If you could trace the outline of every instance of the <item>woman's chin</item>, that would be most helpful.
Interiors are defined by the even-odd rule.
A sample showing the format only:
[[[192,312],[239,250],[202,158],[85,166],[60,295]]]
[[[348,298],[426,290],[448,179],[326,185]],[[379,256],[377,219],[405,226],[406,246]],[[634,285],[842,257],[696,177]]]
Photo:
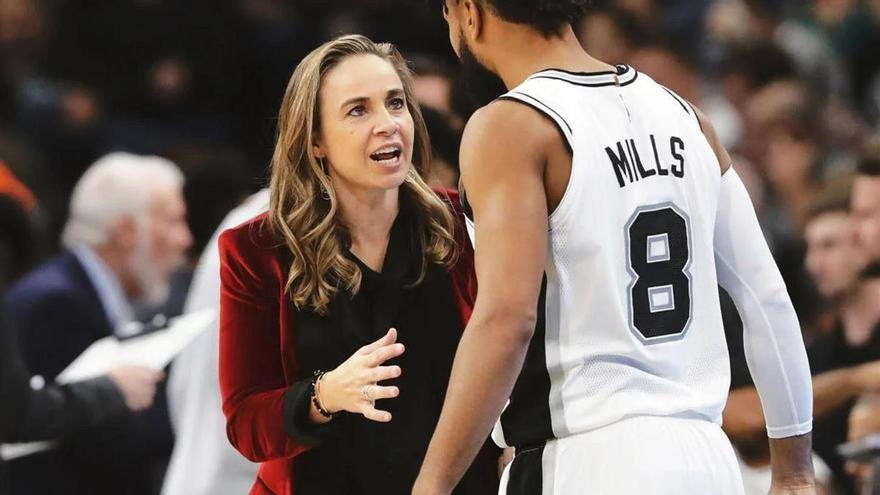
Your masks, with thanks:
[[[409,168],[409,165],[401,164],[392,168],[390,167],[380,169],[379,174],[380,176],[378,181],[383,189],[396,189],[403,185],[406,179]]]

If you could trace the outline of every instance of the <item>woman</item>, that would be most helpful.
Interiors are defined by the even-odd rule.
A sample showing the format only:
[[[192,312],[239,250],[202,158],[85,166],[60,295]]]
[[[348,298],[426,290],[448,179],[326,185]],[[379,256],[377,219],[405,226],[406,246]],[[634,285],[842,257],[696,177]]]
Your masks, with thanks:
[[[455,198],[439,199],[422,180],[432,157],[424,122],[413,98],[411,74],[400,54],[391,45],[378,45],[361,36],[345,36],[321,46],[300,62],[288,85],[279,116],[278,137],[272,163],[270,212],[225,233],[221,238],[221,386],[229,440],[249,460],[263,463],[252,493],[300,494],[409,494],[440,412],[457,342],[475,296],[472,252],[456,246],[467,246],[460,212],[454,210]],[[495,491],[494,460],[489,454],[474,464],[456,493],[490,493]]]

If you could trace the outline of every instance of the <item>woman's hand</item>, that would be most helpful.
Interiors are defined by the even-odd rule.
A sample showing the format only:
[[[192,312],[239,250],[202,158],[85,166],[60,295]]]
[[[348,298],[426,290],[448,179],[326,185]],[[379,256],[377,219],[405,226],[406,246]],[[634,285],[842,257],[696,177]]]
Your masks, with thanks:
[[[389,422],[393,418],[389,412],[377,410],[374,405],[376,400],[393,398],[399,395],[399,387],[377,385],[378,382],[396,378],[401,375],[401,368],[397,366],[381,366],[387,361],[403,354],[404,344],[396,343],[397,331],[392,328],[384,337],[360,349],[340,366],[324,375],[320,382],[318,398],[325,409],[332,413],[343,411],[361,414],[368,419],[379,422]]]

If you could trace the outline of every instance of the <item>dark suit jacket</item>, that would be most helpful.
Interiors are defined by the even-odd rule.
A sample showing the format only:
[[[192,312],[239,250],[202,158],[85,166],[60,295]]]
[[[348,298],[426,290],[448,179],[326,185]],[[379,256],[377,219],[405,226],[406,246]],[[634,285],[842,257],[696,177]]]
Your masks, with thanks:
[[[0,408],[0,442],[26,442],[64,438],[82,429],[108,421],[127,411],[124,399],[112,380],[105,376],[62,386],[51,384],[39,390],[33,390],[29,384],[31,376],[21,359],[5,319],[5,315],[0,314],[0,403],[9,406]]]
[[[84,430],[110,421],[126,413],[127,409],[122,395],[112,380],[106,376],[61,386],[52,384],[38,390],[32,389],[29,384],[31,376],[22,362],[5,321],[5,315],[0,314],[0,404],[4,405],[0,410],[0,442],[25,442],[66,438]],[[7,493],[5,467],[0,460],[0,493]]]
[[[284,291],[290,256],[285,245],[274,238],[265,226],[264,214],[223,234],[219,242],[221,259],[220,378],[224,412],[227,419],[227,434],[233,446],[247,458],[262,463],[251,495],[292,495],[296,492],[293,474],[297,457],[310,448],[293,439],[287,432],[284,410],[287,393],[299,385],[299,366],[297,352],[296,310]],[[451,272],[453,297],[457,303],[462,323],[468,322],[476,295],[476,281],[473,269],[473,252],[467,239],[461,212],[457,211],[457,240],[462,249],[458,262]],[[497,476],[497,457],[485,459],[486,476]],[[457,194],[451,192],[450,205],[457,206]]]
[[[13,461],[7,466],[12,493],[81,494],[145,494],[153,492],[152,486],[159,483],[156,472],[169,455],[173,442],[173,435],[167,413],[164,390],[159,389],[154,407],[142,412],[121,415],[118,419],[84,431],[72,437],[63,450]],[[6,298],[6,307],[26,365],[31,373],[39,375],[50,381],[94,341],[112,334],[112,328],[95,289],[78,259],[72,253],[64,253],[39,267],[10,289]]]

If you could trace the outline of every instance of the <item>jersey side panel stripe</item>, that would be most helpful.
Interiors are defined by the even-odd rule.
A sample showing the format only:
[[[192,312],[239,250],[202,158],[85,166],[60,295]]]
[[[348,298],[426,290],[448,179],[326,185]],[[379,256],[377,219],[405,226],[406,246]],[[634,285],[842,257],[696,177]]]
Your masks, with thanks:
[[[535,445],[555,436],[553,431],[550,404],[551,381],[547,366],[546,351],[546,316],[544,310],[546,303],[547,280],[544,276],[539,297],[536,327],[528,349],[522,369],[510,397],[510,401],[500,419],[504,437],[508,445],[520,447]]]

